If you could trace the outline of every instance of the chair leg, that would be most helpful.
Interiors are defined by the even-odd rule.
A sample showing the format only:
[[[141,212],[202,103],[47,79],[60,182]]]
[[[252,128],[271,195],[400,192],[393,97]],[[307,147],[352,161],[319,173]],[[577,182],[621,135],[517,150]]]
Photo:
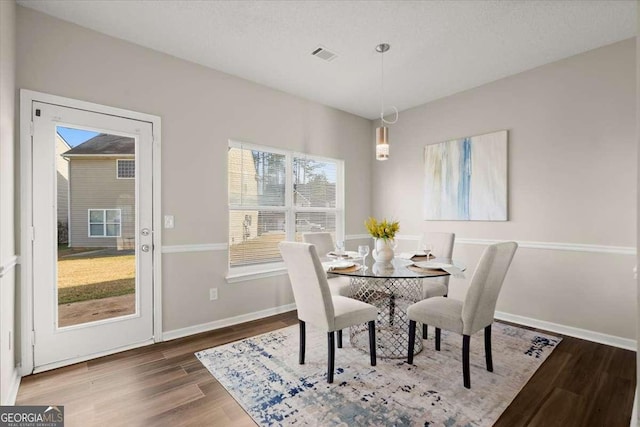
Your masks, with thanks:
[[[305,362],[305,357],[306,337],[305,322],[301,320],[299,320],[299,364],[304,364]]]
[[[327,383],[333,383],[334,372],[335,354],[335,334],[333,331],[328,333],[328,360]]]
[[[489,325],[484,329],[485,347],[485,354],[487,371],[493,372],[492,356],[491,343],[491,325]]]
[[[413,361],[413,357],[415,341],[416,325],[416,321],[410,320],[409,325],[409,337],[408,348],[407,363],[412,365]]]
[[[470,369],[469,362],[470,340],[471,336],[467,335],[463,335],[462,359],[463,363],[463,382],[465,388],[470,389]]]
[[[441,329],[439,328],[435,328],[435,347],[436,351],[440,351],[441,333]]]
[[[342,330],[338,330],[337,333],[337,346],[338,348],[342,348],[343,347],[342,340]]]
[[[375,325],[375,321],[370,321],[368,322],[369,334],[370,359],[371,365],[372,366],[376,366],[376,348]]]

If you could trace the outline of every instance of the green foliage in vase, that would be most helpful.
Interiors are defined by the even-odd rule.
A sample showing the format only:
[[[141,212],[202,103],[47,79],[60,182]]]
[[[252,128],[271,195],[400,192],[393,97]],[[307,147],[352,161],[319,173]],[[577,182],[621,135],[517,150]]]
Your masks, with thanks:
[[[371,217],[365,221],[365,225],[370,235],[375,238],[390,239],[394,239],[395,235],[399,230],[399,222],[395,221],[391,222],[385,219],[379,222],[375,218]]]

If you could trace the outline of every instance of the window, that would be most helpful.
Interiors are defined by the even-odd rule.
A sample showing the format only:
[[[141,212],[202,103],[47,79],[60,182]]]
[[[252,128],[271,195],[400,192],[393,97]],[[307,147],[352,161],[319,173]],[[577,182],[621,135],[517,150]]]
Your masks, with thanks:
[[[121,237],[121,209],[88,209],[89,229],[89,237]]]
[[[131,159],[132,160],[124,159],[117,159],[117,179],[135,179],[135,160]]]
[[[266,265],[282,262],[278,247],[279,242],[287,240],[302,241],[302,233],[322,231],[341,234],[343,227],[343,211],[342,202],[343,186],[342,161],[230,141],[228,156],[229,247],[229,264],[231,269],[256,269]]]

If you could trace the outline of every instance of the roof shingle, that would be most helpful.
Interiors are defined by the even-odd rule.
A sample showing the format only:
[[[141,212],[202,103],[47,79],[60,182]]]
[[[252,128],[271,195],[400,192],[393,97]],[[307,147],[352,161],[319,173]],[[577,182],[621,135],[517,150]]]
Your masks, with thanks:
[[[62,156],[73,155],[107,155],[111,154],[116,155],[122,155],[126,154],[131,155],[135,155],[135,142],[134,138],[107,134],[100,134],[65,152]]]

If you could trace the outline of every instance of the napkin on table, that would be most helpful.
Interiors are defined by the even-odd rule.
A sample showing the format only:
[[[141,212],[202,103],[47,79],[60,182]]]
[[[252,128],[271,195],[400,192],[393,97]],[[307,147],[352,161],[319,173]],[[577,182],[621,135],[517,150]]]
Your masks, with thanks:
[[[406,259],[410,260],[412,257],[416,256],[416,253],[414,252],[401,252],[396,255],[397,258]]]
[[[450,274],[452,277],[457,278],[465,278],[465,276],[463,272],[460,268],[457,267],[452,265],[453,266],[442,268],[442,269]]]
[[[397,258],[406,259],[411,259],[414,257],[426,257],[426,254],[423,252],[402,252],[396,255]],[[431,254],[429,258],[430,259],[435,258],[433,254]]]
[[[350,256],[349,254],[345,252],[340,254],[333,251],[332,251],[328,253],[328,255],[343,258],[349,258]]]

